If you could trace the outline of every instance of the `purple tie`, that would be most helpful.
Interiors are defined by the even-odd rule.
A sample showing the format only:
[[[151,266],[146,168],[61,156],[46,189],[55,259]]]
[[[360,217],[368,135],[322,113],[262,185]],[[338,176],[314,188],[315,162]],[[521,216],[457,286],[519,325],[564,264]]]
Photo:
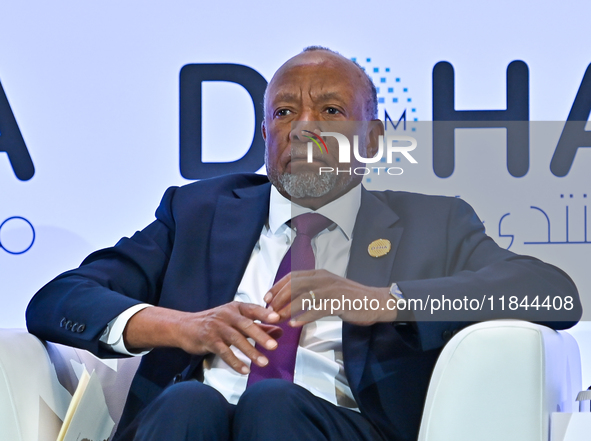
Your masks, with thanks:
[[[291,271],[315,269],[315,258],[311,244],[311,240],[321,231],[331,225],[332,221],[317,213],[306,213],[291,219],[291,225],[296,231],[296,236],[290,248],[281,262],[275,279],[275,283]],[[257,349],[270,360],[266,367],[260,367],[253,363],[251,365],[251,371],[248,378],[247,387],[261,380],[274,378],[283,379],[293,383],[296,355],[302,328],[292,328],[285,322],[279,325],[283,330],[283,334],[278,340],[278,347],[271,352],[256,344]]]

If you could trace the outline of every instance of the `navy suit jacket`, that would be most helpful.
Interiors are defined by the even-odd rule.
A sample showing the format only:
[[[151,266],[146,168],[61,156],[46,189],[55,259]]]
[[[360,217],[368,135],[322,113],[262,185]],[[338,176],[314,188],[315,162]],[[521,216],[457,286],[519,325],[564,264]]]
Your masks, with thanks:
[[[457,330],[471,322],[501,317],[526,319],[547,324],[558,329],[570,327],[580,318],[581,308],[575,285],[561,270],[530,257],[518,255],[500,248],[484,232],[483,225],[469,205],[456,198],[439,197],[400,192],[369,192],[363,189],[361,205],[354,229],[347,277],[366,285],[386,287],[395,281],[408,299],[456,299],[498,296],[573,296],[575,306],[571,311],[549,313],[541,311],[524,316],[519,311],[491,312],[485,308],[467,315],[457,311],[433,317],[429,310],[413,312],[417,321],[408,325],[381,323],[366,327],[343,323],[343,356],[349,384],[361,411],[388,440],[416,440],[430,375],[441,348]],[[268,218],[270,185],[266,177],[252,174],[237,174],[197,182],[183,187],[168,188],[156,213],[157,220],[131,237],[121,239],[115,246],[90,255],[79,268],[60,275],[37,293],[27,309],[27,324],[30,331],[41,338],[86,349],[101,357],[119,357],[99,344],[99,339],[107,323],[129,307],[143,302],[184,311],[201,311],[232,301],[263,226]],[[124,427],[180,373],[185,377],[197,377],[203,357],[188,355],[178,348],[155,349],[144,357],[132,385],[120,427]],[[392,250],[384,257],[374,258],[367,253],[368,244],[377,239],[389,239]]]

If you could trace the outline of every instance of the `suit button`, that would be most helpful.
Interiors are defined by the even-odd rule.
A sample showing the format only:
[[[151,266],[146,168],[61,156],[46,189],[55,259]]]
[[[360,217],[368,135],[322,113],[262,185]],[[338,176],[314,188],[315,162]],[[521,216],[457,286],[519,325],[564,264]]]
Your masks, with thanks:
[[[65,317],[61,319],[60,323],[60,327],[64,328],[62,327],[64,327],[66,322],[66,318]]]
[[[76,332],[77,326],[78,328],[78,323],[76,322],[74,322],[71,328],[71,329],[72,332]]]
[[[452,336],[452,332],[448,330],[445,330],[442,334],[442,339],[447,342],[448,341],[450,340]]]
[[[72,323],[69,319],[65,324],[65,329],[69,331],[72,327]]]
[[[182,378],[182,373],[181,375],[180,373],[175,375],[172,382],[173,384],[177,384],[177,383],[181,382]]]
[[[77,326],[76,331],[77,333],[81,333],[84,332],[85,328],[85,325],[83,324],[81,324]]]

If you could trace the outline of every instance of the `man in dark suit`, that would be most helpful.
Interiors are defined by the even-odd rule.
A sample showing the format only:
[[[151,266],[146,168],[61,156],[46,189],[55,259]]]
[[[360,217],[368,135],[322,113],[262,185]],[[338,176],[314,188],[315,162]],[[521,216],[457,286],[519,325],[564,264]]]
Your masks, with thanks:
[[[495,318],[494,311],[449,311],[444,315],[432,315],[429,310],[390,307],[436,298],[458,300],[503,294],[507,297],[559,296],[573,307],[568,311],[541,311],[524,317],[519,310],[503,312],[503,317],[531,319],[560,329],[572,326],[582,314],[577,292],[571,279],[556,267],[499,248],[487,235],[472,209],[461,200],[399,192],[368,192],[361,187],[359,175],[343,173],[318,174],[319,167],[348,169],[364,165],[355,157],[350,164],[339,163],[338,149],[329,143],[328,151],[307,161],[307,145],[309,132],[319,134],[322,124],[361,122],[376,118],[376,90],[360,67],[334,52],[312,47],[283,64],[269,84],[265,99],[266,177],[246,174],[221,177],[167,190],[156,214],[157,220],[140,232],[88,257],[79,268],[63,274],[44,287],[32,300],[26,313],[29,330],[41,338],[84,348],[104,358],[145,353],[130,392],[116,439],[160,440],[193,439],[275,440],[280,439],[349,440],[416,440],[429,377],[441,348],[453,333],[469,322]],[[316,262],[306,270],[280,273],[288,251],[299,238],[298,214],[313,211],[329,219],[319,232],[309,234],[307,245]],[[286,338],[294,329],[302,329],[289,380],[265,377],[279,363],[272,355],[288,346]],[[383,125],[353,123],[349,135],[358,134],[360,153],[367,158],[375,156]],[[303,300],[328,301],[335,299],[372,303],[376,308],[310,309],[292,318],[291,310],[302,311]],[[368,253],[368,246],[382,238],[382,253]],[[337,320],[318,320],[332,314]],[[255,373],[262,381],[250,382]]]

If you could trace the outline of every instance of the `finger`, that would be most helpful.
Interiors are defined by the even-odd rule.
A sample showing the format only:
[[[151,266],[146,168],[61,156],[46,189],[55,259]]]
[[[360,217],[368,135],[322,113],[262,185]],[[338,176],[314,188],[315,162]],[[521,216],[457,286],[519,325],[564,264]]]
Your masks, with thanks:
[[[287,284],[291,281],[291,272],[290,272],[274,284],[264,297],[264,301],[268,304],[270,304],[280,290]]]
[[[268,365],[268,359],[255,348],[239,331],[230,327],[226,327],[222,332],[222,337],[227,346],[233,346],[249,358],[253,362],[262,367]],[[258,327],[257,325],[253,323],[253,327]]]
[[[277,311],[281,318],[280,322],[290,318],[296,318],[307,310],[314,309],[320,309],[326,302],[323,303],[323,299],[316,291],[310,290],[306,290],[297,295],[292,292],[290,303],[287,304],[281,309]]]
[[[238,373],[246,375],[250,372],[249,367],[237,358],[231,349],[222,341],[217,341],[212,345],[211,352],[217,354],[225,362]]]
[[[241,316],[233,325],[242,335],[252,338],[258,344],[269,350],[273,350],[277,347],[277,343],[275,339],[274,339],[260,327],[260,325],[245,317]]]
[[[318,273],[315,269],[309,271],[295,271],[291,273],[288,281],[279,287],[279,282],[274,287],[274,295],[270,304],[271,308],[276,311],[283,311],[284,313],[280,315],[282,320],[290,316],[285,313],[285,309],[297,296],[307,292],[313,287],[318,285]]]
[[[317,311],[317,310],[310,309],[310,310],[304,312],[300,314],[294,316],[289,322],[289,326],[296,327],[300,327],[306,324],[322,319],[323,317],[330,316],[330,311],[321,310]]]
[[[252,303],[247,303],[237,302],[239,311],[242,316],[249,318],[253,320],[259,320],[263,322],[270,323],[274,323],[278,322],[280,318],[278,314],[274,311]]]
[[[323,299],[320,295],[316,293],[312,297],[309,293],[299,297],[292,302],[291,307],[291,316],[290,325],[294,322],[299,322],[308,323],[329,316],[338,314],[336,310],[331,309],[331,299]]]
[[[312,289],[318,289],[323,286],[329,285],[331,281],[326,279],[324,270],[311,270],[309,271],[298,271],[292,273],[291,284],[292,297],[294,298],[298,295],[308,292]]]
[[[281,321],[290,316],[280,312],[286,308],[289,308],[290,303],[292,299],[291,280],[286,284],[278,291],[269,306],[275,311],[279,313]]]

